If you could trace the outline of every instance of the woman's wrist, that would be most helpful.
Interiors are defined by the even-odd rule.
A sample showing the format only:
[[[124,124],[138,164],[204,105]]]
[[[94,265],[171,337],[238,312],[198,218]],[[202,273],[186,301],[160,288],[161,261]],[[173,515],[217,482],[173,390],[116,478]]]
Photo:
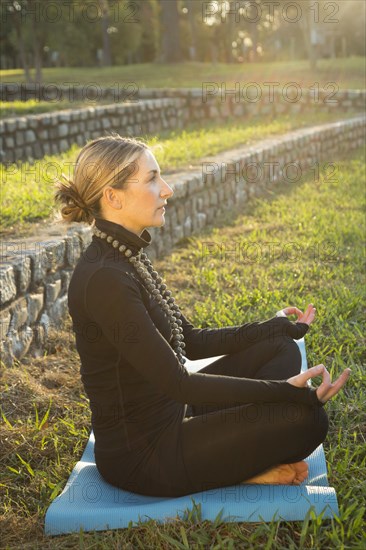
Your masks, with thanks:
[[[323,407],[325,403],[319,400],[317,393],[317,389],[313,387],[307,386],[309,385],[299,387],[292,384],[286,380],[286,384],[292,389],[288,391],[292,398],[293,396],[297,400],[313,405],[319,406]]]
[[[278,317],[286,317],[286,315],[283,309],[278,311],[277,312],[275,316]]]

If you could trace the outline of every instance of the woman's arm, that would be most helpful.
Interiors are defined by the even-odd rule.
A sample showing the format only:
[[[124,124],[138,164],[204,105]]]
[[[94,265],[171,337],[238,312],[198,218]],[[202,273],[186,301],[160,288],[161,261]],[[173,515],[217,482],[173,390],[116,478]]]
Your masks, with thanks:
[[[120,356],[134,368],[159,391],[180,403],[211,404],[231,403],[236,404],[258,401],[266,401],[273,402],[287,400],[292,400],[307,403],[318,403],[314,389],[308,388],[296,388],[284,381],[266,381],[200,373],[189,373],[179,362],[172,348],[154,324],[143,302],[139,287],[133,278],[117,269],[103,268],[94,273],[85,288],[85,299],[90,314],[111,345],[118,350]]]
[[[298,339],[303,337],[309,329],[309,325],[301,322],[294,323],[288,320],[287,317],[274,317],[262,322],[251,322],[240,325],[218,328],[206,328],[202,329],[196,328],[190,323],[186,317],[182,314],[182,325],[186,346],[186,352],[188,359],[193,360],[238,352],[257,342],[280,336],[287,338]]]

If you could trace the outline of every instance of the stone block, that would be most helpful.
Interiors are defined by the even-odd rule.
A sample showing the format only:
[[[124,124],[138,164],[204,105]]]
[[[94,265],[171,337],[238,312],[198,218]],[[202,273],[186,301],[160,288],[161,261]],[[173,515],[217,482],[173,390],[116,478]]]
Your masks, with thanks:
[[[14,270],[12,265],[4,264],[0,266],[0,306],[2,306],[15,298],[17,293],[15,275]]]
[[[230,116],[231,114],[229,106],[227,103],[223,103],[220,108],[220,112],[221,116],[225,118]]]
[[[79,236],[79,238],[81,242],[81,251],[85,250],[88,247],[92,240],[92,236],[91,227],[86,225],[80,226],[82,225],[78,226],[75,230]]]
[[[51,321],[47,313],[43,312],[39,321],[37,324],[37,331],[43,332],[44,334],[46,340],[51,329]]]
[[[66,236],[64,240],[65,244],[66,252],[66,265],[71,267],[75,266],[80,256],[81,252],[81,241],[78,234],[72,234]]]
[[[186,215],[184,204],[183,206],[182,204],[177,207],[177,219],[179,224],[181,224],[184,222]]]
[[[37,247],[37,249],[33,249],[25,252],[28,253],[31,260],[32,281],[31,282],[33,286],[37,287],[42,284],[44,284],[48,267],[49,260],[43,250],[42,250]]]
[[[65,243],[63,239],[57,239],[53,240],[50,240],[37,243],[39,247],[43,254],[43,262],[47,272],[54,272],[58,268],[65,264]]]
[[[210,105],[208,109],[208,113],[210,118],[214,118],[214,119],[219,117],[220,116],[220,112],[218,108],[219,107],[213,106],[215,105]]]
[[[33,116],[35,117],[29,117],[28,121],[29,127],[35,130],[38,128],[39,124],[39,120],[37,116]]]
[[[18,331],[22,326],[26,324],[28,316],[27,299],[24,297],[18,300],[10,306],[11,319],[10,324],[10,330]]]
[[[21,146],[24,145],[24,135],[22,131],[17,131],[15,135],[16,137],[16,144],[17,146]]]
[[[11,133],[15,132],[16,128],[16,120],[14,119],[10,120],[6,120],[5,123],[7,131],[7,132]]]
[[[45,304],[46,308],[48,308],[53,304],[54,304],[56,300],[60,293],[62,284],[61,279],[58,279],[52,283],[49,283],[45,285]]]
[[[235,104],[233,107],[233,115],[239,117],[243,116],[245,113],[245,108],[243,104]]]
[[[182,239],[184,238],[184,233],[183,226],[181,225],[177,225],[174,227],[173,234],[173,242],[176,243]]]
[[[11,315],[10,311],[8,308],[7,310],[1,311],[0,314],[0,340],[4,340],[6,337],[10,327]]]
[[[70,113],[71,112],[61,112],[63,113],[59,113],[59,121],[64,123],[65,122],[69,122],[71,118]]]
[[[62,139],[61,141],[60,139],[59,148],[60,152],[64,152],[68,150],[69,148],[69,144],[67,140],[66,139]]]
[[[12,263],[15,274],[16,282],[18,293],[24,293],[29,287],[31,280],[31,274],[32,276],[31,267],[31,260],[29,256],[21,255],[18,259],[13,262]]]
[[[62,322],[66,317],[68,312],[68,300],[67,293],[57,299],[54,304],[51,305],[48,310],[49,317],[52,323],[52,326],[56,328],[57,327],[61,326]]]
[[[25,133],[25,139],[26,143],[34,143],[36,141],[36,137],[34,131],[32,130],[27,130]]]
[[[5,138],[5,142],[6,148],[10,149],[13,148],[15,144],[14,139],[12,136],[6,136]]]
[[[210,205],[213,206],[218,204],[218,197],[217,192],[213,191],[211,191],[210,196]]]
[[[51,119],[51,115],[47,114],[42,116],[42,122],[43,126],[50,126],[52,121]]]
[[[56,112],[50,115],[50,124],[55,127],[59,125],[59,122],[58,113]]]
[[[63,270],[61,274],[61,282],[62,280],[61,292],[62,294],[67,293],[69,285],[72,275],[72,270]]]
[[[193,229],[192,220],[190,216],[188,216],[185,220],[183,224],[183,226],[184,236],[187,237],[191,235]]]
[[[95,121],[93,120],[89,120],[86,122],[86,126],[87,130],[91,131],[95,129],[96,125],[95,126]]]
[[[21,359],[28,351],[32,341],[33,337],[33,330],[29,327],[23,327],[21,330],[17,331],[10,330],[7,339],[10,345],[11,354],[17,359]]]
[[[27,324],[30,325],[34,324],[37,320],[38,316],[41,311],[43,307],[44,301],[44,297],[43,293],[38,293],[36,294],[28,294],[26,298],[27,299],[28,313]]]
[[[76,142],[80,147],[84,146],[86,139],[88,139],[86,135],[85,131],[83,131],[83,135],[77,135],[76,138]]]
[[[25,130],[27,127],[27,121],[26,117],[20,117],[16,119],[17,121],[17,128],[21,130]]]
[[[207,216],[206,214],[202,212],[198,212],[196,216],[198,228],[201,229],[205,227],[207,220]]]
[[[58,139],[58,129],[54,127],[50,127],[49,132],[49,138],[52,139]],[[54,145],[56,144],[51,144]]]
[[[40,143],[38,142],[36,143],[35,143],[33,147],[34,147],[34,157],[39,159],[43,157],[43,151]]]

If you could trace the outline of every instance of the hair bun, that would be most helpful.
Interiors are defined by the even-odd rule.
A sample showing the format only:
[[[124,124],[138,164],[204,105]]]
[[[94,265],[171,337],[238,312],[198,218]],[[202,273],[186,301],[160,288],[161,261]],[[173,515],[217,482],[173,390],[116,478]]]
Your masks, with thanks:
[[[57,184],[57,190],[55,194],[55,199],[63,205],[61,208],[61,214],[64,220],[70,222],[84,222],[91,223],[94,218],[89,207],[81,197],[72,180],[69,180],[62,172],[61,177],[68,183],[64,183],[60,181]]]

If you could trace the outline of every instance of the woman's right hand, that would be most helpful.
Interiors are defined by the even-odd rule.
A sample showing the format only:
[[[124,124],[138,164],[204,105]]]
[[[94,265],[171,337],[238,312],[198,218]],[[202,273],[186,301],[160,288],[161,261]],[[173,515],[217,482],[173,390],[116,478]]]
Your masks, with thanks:
[[[326,368],[322,363],[309,369],[304,372],[292,377],[287,380],[288,383],[298,387],[304,387],[307,385],[307,381],[313,377],[322,376],[322,384],[317,388],[316,392],[319,402],[325,403],[340,391],[340,390],[346,383],[350,375],[351,369],[347,367],[335,382],[331,383],[330,375]]]

